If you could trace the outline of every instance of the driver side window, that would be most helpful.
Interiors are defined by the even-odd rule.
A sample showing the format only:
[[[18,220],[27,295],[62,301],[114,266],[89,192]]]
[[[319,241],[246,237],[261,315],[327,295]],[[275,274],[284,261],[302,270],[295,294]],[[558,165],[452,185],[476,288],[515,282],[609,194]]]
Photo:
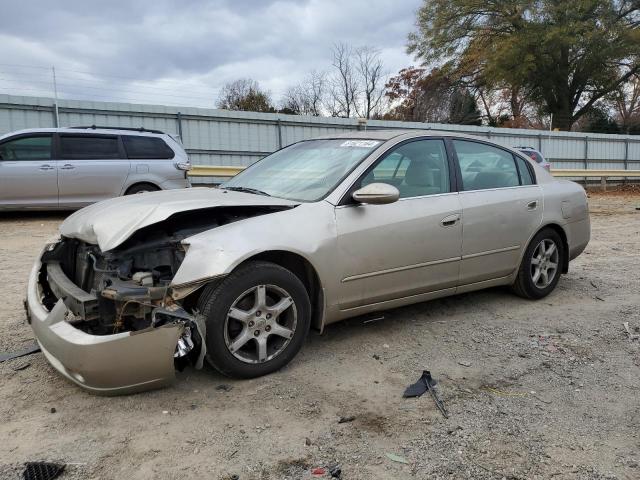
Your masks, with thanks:
[[[51,159],[51,135],[32,135],[34,136],[23,137],[8,140],[0,144],[0,160],[10,161],[47,160]]]
[[[450,192],[450,183],[447,157],[443,139],[427,139],[408,142],[397,147],[380,160],[365,176],[360,185],[365,186],[371,183],[388,183],[398,188],[401,198],[406,198],[445,193]]]

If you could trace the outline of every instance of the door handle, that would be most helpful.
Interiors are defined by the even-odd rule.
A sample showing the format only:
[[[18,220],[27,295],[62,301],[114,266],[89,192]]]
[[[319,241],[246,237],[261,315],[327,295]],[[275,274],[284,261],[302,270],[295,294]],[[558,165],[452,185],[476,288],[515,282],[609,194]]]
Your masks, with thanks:
[[[441,225],[444,227],[449,227],[455,225],[460,219],[460,214],[455,214],[447,216],[441,220]]]
[[[538,205],[538,201],[536,200],[534,201],[532,201],[527,204],[527,209],[530,210],[534,210],[536,209]]]
[[[70,164],[66,164],[59,168],[61,169],[66,170],[76,169],[74,168],[76,167]]]
[[[54,167],[48,164],[44,164],[40,166],[39,169],[42,170],[46,171],[47,170],[53,170],[54,168]]]

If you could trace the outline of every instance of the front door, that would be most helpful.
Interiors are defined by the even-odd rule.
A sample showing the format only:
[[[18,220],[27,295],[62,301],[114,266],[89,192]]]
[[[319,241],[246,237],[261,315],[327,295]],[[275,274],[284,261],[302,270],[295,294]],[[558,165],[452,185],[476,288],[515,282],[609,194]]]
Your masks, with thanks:
[[[57,162],[52,159],[52,134],[30,134],[6,139],[0,143],[0,208],[21,208],[25,207],[44,208],[58,207]]]
[[[420,139],[400,144],[375,164],[351,190],[376,182],[390,183],[398,188],[401,198],[395,203],[384,205],[349,204],[336,207],[336,217],[338,241],[338,256],[336,264],[341,273],[340,306],[342,310],[444,289],[457,287],[462,238],[461,219],[462,212],[458,193],[453,191],[449,173],[449,163],[444,142],[440,139]]]
[[[521,253],[526,246],[528,240],[539,227],[542,220],[542,196],[540,187],[534,184],[531,168],[523,160],[506,150],[480,142],[464,140],[452,140],[460,169],[462,182],[460,194],[463,216],[462,263],[460,273],[460,284],[464,285],[508,276],[517,268]]]
[[[123,148],[117,135],[60,134],[58,140],[58,154],[60,206],[78,207],[120,195],[130,170],[130,162],[127,158]]]

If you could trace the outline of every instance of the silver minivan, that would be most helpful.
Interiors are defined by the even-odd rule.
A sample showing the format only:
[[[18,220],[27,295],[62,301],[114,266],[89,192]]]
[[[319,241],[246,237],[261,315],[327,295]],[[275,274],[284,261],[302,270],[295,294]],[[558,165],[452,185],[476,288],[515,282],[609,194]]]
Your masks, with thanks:
[[[23,130],[0,136],[0,210],[39,209],[75,209],[109,198],[148,191],[186,188],[190,186],[187,174],[191,167],[187,154],[179,142],[169,135],[155,130],[116,128],[90,126],[85,127],[34,129]]]

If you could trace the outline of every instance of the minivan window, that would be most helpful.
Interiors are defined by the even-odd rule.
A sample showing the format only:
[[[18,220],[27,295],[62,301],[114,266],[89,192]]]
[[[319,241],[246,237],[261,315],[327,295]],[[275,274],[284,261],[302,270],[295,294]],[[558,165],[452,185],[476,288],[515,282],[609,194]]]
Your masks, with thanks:
[[[51,147],[52,139],[51,135],[39,135],[35,136],[22,137],[15,139],[10,139],[0,144],[0,160],[10,161],[23,160],[46,160],[51,159]]]
[[[157,137],[133,136],[126,135],[122,137],[127,155],[129,159],[169,159],[174,157],[174,151],[167,145],[163,139]]]
[[[117,136],[104,136],[82,135],[73,136],[69,135],[60,135],[60,159],[116,159],[120,158]]]
[[[518,186],[520,182],[513,154],[499,148],[478,142],[459,140],[453,140],[462,176],[463,190],[467,191]]]

